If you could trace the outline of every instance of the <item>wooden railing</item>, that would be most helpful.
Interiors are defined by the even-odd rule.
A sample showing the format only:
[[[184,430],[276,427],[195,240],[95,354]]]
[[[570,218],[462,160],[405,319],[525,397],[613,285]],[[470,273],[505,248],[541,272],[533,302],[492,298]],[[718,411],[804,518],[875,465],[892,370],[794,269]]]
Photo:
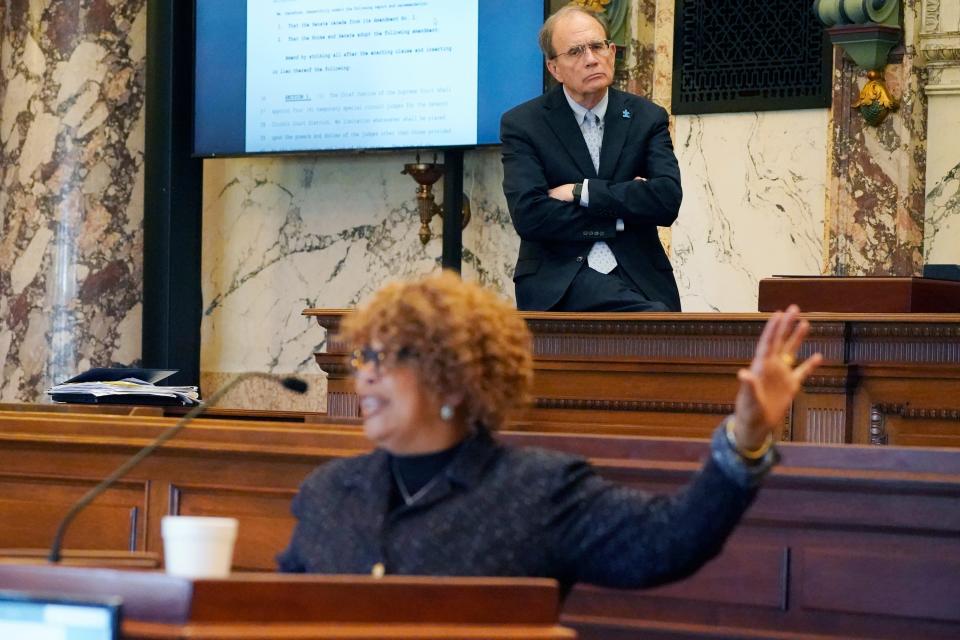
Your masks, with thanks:
[[[611,314],[522,313],[534,335],[535,372],[532,402],[512,416],[513,428],[524,429],[534,423],[538,428],[564,432],[590,430],[612,433],[675,437],[705,437],[722,415],[732,411],[737,369],[748,364],[767,314]],[[813,328],[802,353],[822,352],[826,360],[805,385],[779,435],[781,440],[798,442],[960,447],[960,314],[819,314],[807,314]],[[328,330],[327,352],[314,354],[319,366],[329,374],[328,411],[331,416],[356,416],[357,407],[346,365],[347,347],[335,335],[345,310],[310,309],[303,312]]]
[[[899,638],[954,638],[960,634],[960,467],[960,449],[781,444],[783,458],[722,554],[694,577],[671,586],[644,592],[622,592],[582,586],[575,589],[565,604],[563,620],[589,639],[750,637]],[[239,570],[273,570],[275,554],[286,545],[294,522],[288,507],[299,483],[318,463],[370,449],[355,424],[314,424],[214,418],[196,422],[97,501],[75,521],[66,538],[67,549],[133,550],[160,553],[159,520],[168,513],[234,516],[241,522],[234,567]],[[57,522],[76,498],[174,420],[164,417],[0,411],[0,548],[36,548],[48,545]],[[661,492],[677,490],[699,467],[708,447],[706,440],[532,432],[502,433],[502,439],[516,446],[542,446],[589,457],[604,476],[639,489]]]

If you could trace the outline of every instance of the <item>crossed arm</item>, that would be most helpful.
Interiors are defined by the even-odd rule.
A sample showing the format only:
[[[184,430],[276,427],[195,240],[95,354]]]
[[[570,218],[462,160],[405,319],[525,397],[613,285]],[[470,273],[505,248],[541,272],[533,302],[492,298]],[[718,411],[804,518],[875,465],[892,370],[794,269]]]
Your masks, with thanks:
[[[670,137],[665,113],[649,127],[648,135],[641,141],[627,141],[627,145],[644,144],[644,174],[622,181],[589,178],[589,208],[573,203],[573,182],[551,185],[542,155],[548,151],[535,144],[519,124],[509,119],[502,121],[501,136],[503,144],[504,188],[514,225],[522,239],[536,241],[571,241],[610,238],[616,235],[616,220],[621,219],[627,225],[635,224],[669,226],[677,218],[681,197],[680,176]],[[628,156],[631,149],[625,148],[622,155]],[[566,153],[558,148],[549,153]]]
[[[548,193],[550,197],[565,202],[574,202],[574,197],[573,192],[575,183],[568,183],[549,189]],[[647,179],[637,175],[633,180],[640,181],[646,181]]]

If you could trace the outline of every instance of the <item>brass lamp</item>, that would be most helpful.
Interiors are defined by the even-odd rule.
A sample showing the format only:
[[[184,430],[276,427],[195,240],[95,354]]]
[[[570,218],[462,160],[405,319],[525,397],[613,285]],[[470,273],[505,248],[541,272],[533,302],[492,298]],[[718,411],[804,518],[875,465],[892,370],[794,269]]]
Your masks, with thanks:
[[[869,125],[878,126],[898,105],[888,92],[883,82],[883,69],[890,51],[901,40],[900,13],[899,0],[814,0],[813,10],[823,24],[828,27],[827,31],[832,43],[841,47],[854,61],[858,66],[867,70],[868,81],[861,91],[858,100],[851,106],[856,107]]]
[[[418,152],[415,163],[405,164],[402,174],[411,176],[418,184],[416,192],[419,216],[421,224],[418,235],[423,245],[427,244],[432,236],[429,224],[435,214],[442,218],[444,214],[443,206],[436,203],[432,188],[435,183],[444,175],[445,165],[437,163],[437,157],[434,153],[433,163],[422,163]],[[464,196],[462,215],[463,219],[462,226],[466,227],[470,219],[471,213],[468,199]]]

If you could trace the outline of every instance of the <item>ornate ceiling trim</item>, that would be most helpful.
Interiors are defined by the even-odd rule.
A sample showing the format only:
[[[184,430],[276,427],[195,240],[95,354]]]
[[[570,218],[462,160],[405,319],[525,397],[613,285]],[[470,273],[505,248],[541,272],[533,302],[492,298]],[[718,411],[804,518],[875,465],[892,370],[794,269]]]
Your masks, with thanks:
[[[920,49],[925,59],[930,63],[951,65],[960,63],[960,31],[942,31],[941,0],[925,0],[921,8],[921,16]]]

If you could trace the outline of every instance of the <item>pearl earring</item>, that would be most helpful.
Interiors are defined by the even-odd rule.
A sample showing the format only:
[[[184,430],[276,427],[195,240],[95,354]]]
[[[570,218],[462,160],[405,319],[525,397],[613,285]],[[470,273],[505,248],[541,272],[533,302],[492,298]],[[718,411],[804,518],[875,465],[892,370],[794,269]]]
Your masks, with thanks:
[[[449,421],[453,417],[454,413],[454,408],[448,404],[443,404],[440,409],[440,415],[441,419],[445,421]]]

